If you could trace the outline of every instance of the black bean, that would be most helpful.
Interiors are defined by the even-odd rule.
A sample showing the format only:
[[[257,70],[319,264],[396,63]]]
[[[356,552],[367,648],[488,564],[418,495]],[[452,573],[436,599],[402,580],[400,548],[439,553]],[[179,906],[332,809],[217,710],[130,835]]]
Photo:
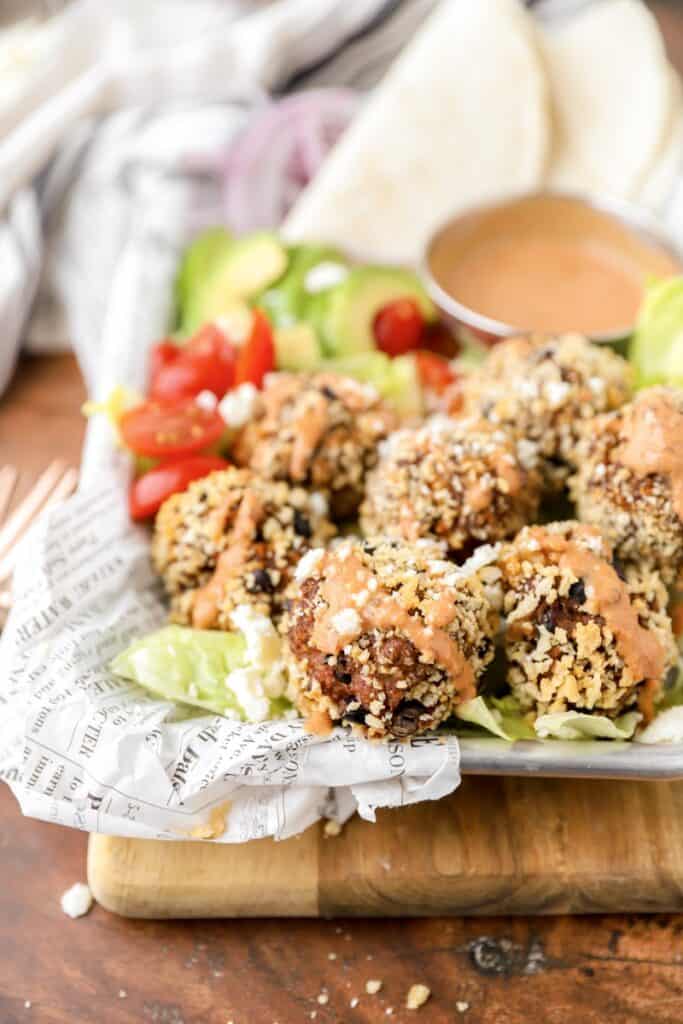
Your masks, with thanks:
[[[248,593],[273,593],[275,588],[268,572],[262,569],[259,569],[252,572],[246,586]]]
[[[621,580],[625,582],[626,580],[625,568],[621,560],[616,557],[613,557],[612,562],[612,566],[617,574]]]
[[[349,723],[364,724],[367,711],[367,709],[361,707],[353,711],[349,711],[344,714],[344,721]]]
[[[418,729],[420,716],[424,713],[425,709],[419,701],[407,700],[400,703],[395,710],[392,721],[391,730],[394,735],[401,737],[413,734]]]
[[[294,510],[294,529],[296,534],[306,538],[310,538],[312,534],[311,526],[309,520],[298,510]]]
[[[585,584],[583,580],[579,580],[572,584],[569,589],[569,596],[570,600],[577,604],[583,604],[586,599],[586,595]]]

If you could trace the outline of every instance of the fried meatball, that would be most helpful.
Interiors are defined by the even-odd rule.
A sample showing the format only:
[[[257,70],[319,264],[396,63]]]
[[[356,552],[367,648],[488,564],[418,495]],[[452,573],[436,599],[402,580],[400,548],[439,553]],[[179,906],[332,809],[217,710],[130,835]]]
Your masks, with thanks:
[[[486,592],[501,572],[480,557],[476,568],[458,568],[444,559],[444,546],[427,540],[412,544],[375,539],[363,541],[348,539],[326,551],[311,551],[300,563],[283,629],[287,632],[289,672],[299,710],[307,717],[311,728],[339,723],[353,727],[370,737],[403,737],[436,727],[452,714],[455,705],[474,697],[481,672],[492,659],[498,615]]]
[[[397,424],[395,415],[382,401],[374,387],[329,372],[310,375],[279,373],[268,376],[253,418],[237,436],[231,453],[237,465],[248,466],[266,478],[288,482],[329,493],[332,518],[339,520],[353,516],[362,500],[366,473],[377,461],[377,445]]]
[[[647,717],[651,712],[652,700],[677,656],[670,621],[666,613],[667,592],[657,573],[630,567],[625,572],[612,562],[612,548],[595,527],[572,521],[524,528],[513,542],[506,546],[500,559],[506,619],[505,646],[509,664],[508,683],[523,708],[538,714],[569,711],[593,712],[613,718],[637,705]]]
[[[366,497],[361,509],[361,525],[365,535],[382,534],[407,541],[428,538],[446,542],[453,558],[467,557],[479,544],[510,538],[524,525],[534,520],[540,502],[540,476],[535,470],[535,449],[524,439],[517,440],[506,430],[480,420],[457,420],[437,416],[420,429],[397,431],[381,444],[378,466],[367,476]]]
[[[618,408],[629,399],[631,371],[628,363],[607,347],[593,344],[580,335],[569,334],[553,339],[513,338],[496,345],[482,366],[463,382],[464,413],[480,415],[494,424],[506,426],[534,444],[539,452],[545,487],[552,492],[563,488],[575,458],[575,451],[582,421],[597,414]]]
[[[326,517],[327,503],[324,497],[281,482],[265,481],[247,470],[228,468],[191,483],[187,490],[172,496],[163,504],[156,518],[152,550],[154,566],[162,576],[171,601],[171,617],[173,621],[202,628],[232,629],[231,614],[235,608],[246,603],[261,613],[277,617],[281,610],[284,591],[301,556],[310,548],[325,542],[335,531]]]
[[[657,569],[667,584],[673,582],[683,566],[683,390],[654,388],[642,391],[632,403],[615,412],[598,417],[588,423],[579,450],[578,471],[570,481],[570,492],[576,503],[579,519],[597,525],[613,546],[618,557],[625,562],[641,563]]]

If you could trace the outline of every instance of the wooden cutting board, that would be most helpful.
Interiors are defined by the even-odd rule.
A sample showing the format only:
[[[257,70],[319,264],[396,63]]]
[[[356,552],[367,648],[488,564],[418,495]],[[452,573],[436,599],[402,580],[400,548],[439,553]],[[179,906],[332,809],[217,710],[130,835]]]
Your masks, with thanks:
[[[97,901],[111,911],[133,917],[371,916],[475,915],[658,911],[683,910],[683,782],[649,782],[477,777],[471,775],[451,798],[381,813],[375,825],[353,818],[338,837],[324,838],[321,824],[288,841],[259,840],[237,847],[204,842],[162,842],[91,835],[87,876]]]

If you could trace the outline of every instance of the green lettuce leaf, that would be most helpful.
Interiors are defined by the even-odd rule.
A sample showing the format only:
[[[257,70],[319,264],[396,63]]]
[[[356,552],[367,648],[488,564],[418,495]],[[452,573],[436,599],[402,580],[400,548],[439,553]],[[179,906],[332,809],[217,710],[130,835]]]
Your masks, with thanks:
[[[242,633],[205,630],[170,625],[135,642],[112,661],[111,668],[116,675],[136,683],[157,696],[244,721],[256,721],[280,717],[292,706],[268,677],[266,666],[256,665],[249,652],[248,639]]]
[[[540,716],[535,720],[535,729],[538,737],[544,739],[551,738],[565,740],[588,740],[593,739],[628,740],[633,737],[636,727],[642,716],[637,712],[628,712],[613,721],[605,716],[570,711],[553,713]]]
[[[511,696],[500,699],[480,696],[458,706],[455,712],[457,718],[482,729],[500,738],[510,742],[520,739],[536,739],[536,734],[523,715],[516,700]]]
[[[638,318],[636,329],[630,346],[629,357],[635,368],[637,386],[644,387],[659,384],[683,385],[683,276],[654,280],[648,285]]]

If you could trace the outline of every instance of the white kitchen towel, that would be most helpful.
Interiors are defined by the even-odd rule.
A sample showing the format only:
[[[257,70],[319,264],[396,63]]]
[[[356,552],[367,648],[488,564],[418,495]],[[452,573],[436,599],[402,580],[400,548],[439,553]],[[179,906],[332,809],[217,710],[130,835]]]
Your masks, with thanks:
[[[101,357],[101,334],[121,258],[129,244],[142,203],[153,201],[155,183],[174,177],[193,194],[193,206],[204,209],[204,219],[221,220],[220,196],[196,157],[225,148],[253,110],[285,91],[331,83],[366,88],[374,83],[437,0],[289,0],[145,0],[80,0],[47,27],[29,25],[0,47],[0,210],[0,255],[4,278],[0,285],[0,392],[7,386],[22,339],[34,351],[75,348],[90,392],[97,390],[97,367]],[[27,327],[35,293],[39,295]]]

